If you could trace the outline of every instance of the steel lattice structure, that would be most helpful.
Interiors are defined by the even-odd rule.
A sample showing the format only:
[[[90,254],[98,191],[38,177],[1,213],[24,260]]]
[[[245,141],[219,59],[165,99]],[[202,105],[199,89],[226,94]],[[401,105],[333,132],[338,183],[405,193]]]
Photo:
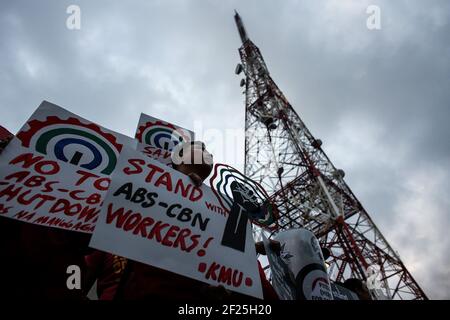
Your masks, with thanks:
[[[278,230],[303,227],[313,231],[323,246],[330,250],[331,255],[328,261],[330,280],[340,282],[349,278],[367,279],[367,268],[371,266],[376,268],[383,287],[374,298],[405,299],[427,299],[425,294],[408,271],[398,255],[388,243],[361,204],[344,181],[344,172],[334,166],[321,147],[322,142],[314,137],[272,79],[259,49],[248,37],[240,16],[236,12],[235,19],[242,42],[239,52],[241,60],[236,69],[236,74],[243,72],[246,78],[241,80],[241,86],[245,88],[245,104],[246,108],[245,121],[245,174],[261,184],[267,191],[279,209]]]

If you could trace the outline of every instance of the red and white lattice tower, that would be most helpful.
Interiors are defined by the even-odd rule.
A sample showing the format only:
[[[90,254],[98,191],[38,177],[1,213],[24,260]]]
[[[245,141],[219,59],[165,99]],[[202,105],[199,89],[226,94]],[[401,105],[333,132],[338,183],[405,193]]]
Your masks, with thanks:
[[[248,37],[240,16],[236,12],[235,19],[242,43],[239,49],[241,61],[236,68],[236,73],[246,75],[241,81],[241,86],[245,88],[245,174],[261,184],[271,196],[272,200],[279,208],[278,230],[301,227],[311,230],[317,237],[322,245],[330,250],[331,256],[327,261],[329,274],[332,281],[341,282],[349,278],[367,280],[368,268],[377,270],[381,286],[381,295],[390,299],[427,299],[425,294],[408,271],[398,255],[388,243],[344,180],[344,170],[336,169],[321,147],[322,142],[313,136],[271,77],[259,49]]]

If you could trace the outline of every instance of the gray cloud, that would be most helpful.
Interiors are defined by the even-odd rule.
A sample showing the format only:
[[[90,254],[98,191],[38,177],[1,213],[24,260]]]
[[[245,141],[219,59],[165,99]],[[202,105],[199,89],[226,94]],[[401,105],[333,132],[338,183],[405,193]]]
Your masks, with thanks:
[[[240,44],[232,17],[234,7],[240,11],[252,40],[260,47],[273,77],[314,135],[324,140],[324,149],[337,166],[345,169],[348,183],[426,292],[433,298],[450,298],[449,257],[450,241],[446,231],[450,226],[448,191],[449,187],[450,150],[448,121],[450,114],[450,45],[448,41],[450,6],[449,1],[282,1],[126,1],[17,1],[0,4],[0,36],[2,43],[0,54],[0,105],[3,125],[13,131],[18,130],[40,102],[46,99],[116,131],[132,136],[141,111],[192,128],[196,119],[206,128],[244,130],[244,104],[238,78],[232,73],[239,58],[237,50]],[[82,12],[82,30],[72,32],[65,27],[66,9],[69,4],[79,4]],[[365,11],[369,4],[380,5],[382,18],[382,31],[369,31],[365,26],[367,15]],[[241,156],[232,164],[242,168],[243,147],[241,142],[236,152]],[[219,161],[227,158],[226,153],[218,147],[214,157]]]

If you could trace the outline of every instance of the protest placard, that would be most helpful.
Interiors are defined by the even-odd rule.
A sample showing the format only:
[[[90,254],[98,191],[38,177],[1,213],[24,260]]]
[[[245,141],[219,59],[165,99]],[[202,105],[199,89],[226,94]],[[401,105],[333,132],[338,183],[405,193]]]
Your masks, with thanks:
[[[173,124],[142,113],[141,113],[135,137],[139,142],[148,145],[170,151],[180,142],[184,142],[193,141],[195,138],[194,132]]]
[[[296,300],[296,289],[295,278],[290,271],[288,266],[284,260],[271,249],[269,241],[266,236],[262,233],[263,242],[268,261],[270,266],[272,282],[272,285],[278,296],[281,300]]]
[[[195,138],[195,134],[191,131],[176,125],[156,118],[145,114],[141,113],[136,132],[135,137],[138,141],[137,150],[142,152],[147,156],[167,165],[172,166],[171,157],[171,151],[178,143],[193,141]]]
[[[252,208],[248,208],[248,214],[245,219],[249,218],[253,224],[270,231],[277,229],[278,210],[271,200],[269,196],[262,186],[257,182],[251,179],[229,165],[219,163],[214,166],[212,175],[209,181],[212,189],[216,195],[222,207],[225,211],[233,216],[237,213],[239,217],[241,212],[231,210],[233,206],[233,200],[236,194],[243,198],[244,202],[248,204],[253,204]]]
[[[16,219],[31,223],[74,231],[89,233],[93,231],[100,207],[110,183],[110,176],[117,164],[118,157],[124,145],[134,147],[135,140],[99,126],[44,100],[8,145],[0,156],[0,216]]]
[[[296,300],[333,300],[330,284],[330,282],[321,248],[318,240],[312,232],[303,228],[293,228],[276,233],[273,239],[280,243],[280,254],[281,260],[285,262],[288,267],[289,274],[289,278],[294,280],[296,291]]]
[[[137,145],[136,150],[141,152],[146,155],[146,156],[166,165],[172,167],[171,151],[166,150],[156,147],[142,143],[137,142]]]
[[[227,221],[231,216],[223,210],[216,210],[221,206],[215,193],[207,186],[196,187],[188,177],[132,149],[125,148],[121,155],[95,229],[89,246],[118,255],[214,285],[223,285],[225,288],[256,297],[262,297],[262,292],[250,222],[242,219],[236,220],[234,228],[225,228],[230,225]],[[242,215],[246,214],[244,206],[236,200],[235,207]],[[241,231],[246,234],[242,239]],[[240,226],[245,222],[244,229]],[[232,234],[225,234],[231,230]],[[230,241],[234,237],[236,241]]]

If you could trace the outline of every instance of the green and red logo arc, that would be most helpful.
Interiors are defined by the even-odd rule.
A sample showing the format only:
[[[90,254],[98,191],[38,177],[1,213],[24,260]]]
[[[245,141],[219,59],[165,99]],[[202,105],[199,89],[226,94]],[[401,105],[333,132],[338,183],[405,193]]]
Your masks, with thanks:
[[[260,184],[249,178],[236,169],[228,165],[218,163],[214,167],[213,175],[210,179],[211,188],[223,209],[228,213],[233,204],[233,199],[230,187],[231,183],[235,181],[243,185],[246,189],[251,191],[252,194],[261,206],[263,218],[259,219],[251,219],[252,223],[269,230],[273,230],[277,229],[278,212],[277,208],[270,199],[269,195]]]
[[[47,155],[51,154],[59,160],[76,165],[88,170],[94,170],[98,168],[102,168],[101,173],[109,176],[115,168],[118,156],[122,149],[122,145],[116,142],[116,137],[112,134],[103,132],[99,126],[92,123],[85,124],[76,118],[61,119],[55,116],[49,116],[45,121],[33,120],[27,123],[31,128],[26,131],[22,131],[17,134],[17,138],[22,142],[22,146],[31,148],[42,154]],[[80,145],[91,154],[89,161],[83,160],[83,155],[80,151],[75,151],[70,159],[67,156],[66,147]]]
[[[180,128],[177,128],[171,124],[160,121],[154,122],[148,122],[143,125],[139,126],[137,131],[136,136],[139,142],[143,143],[162,149],[170,151],[178,144],[184,142],[188,142],[192,140],[190,135],[187,131]]]

